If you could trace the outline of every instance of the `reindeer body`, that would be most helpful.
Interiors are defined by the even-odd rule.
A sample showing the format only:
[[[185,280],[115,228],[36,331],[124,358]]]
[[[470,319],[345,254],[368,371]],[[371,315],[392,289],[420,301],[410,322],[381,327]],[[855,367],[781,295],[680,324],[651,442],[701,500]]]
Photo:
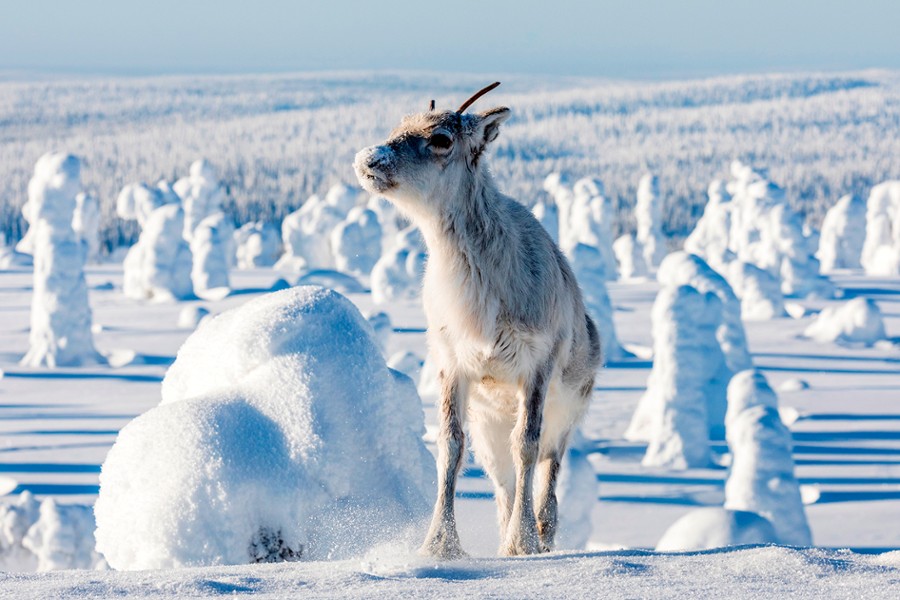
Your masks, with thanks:
[[[465,446],[464,425],[468,422],[474,452],[495,485],[501,536],[501,554],[528,554],[551,549],[556,525],[555,480],[568,437],[586,410],[600,358],[599,337],[586,311],[573,273],[551,237],[524,206],[499,192],[481,158],[485,146],[496,137],[498,124],[508,116],[508,109],[497,109],[478,115],[432,111],[407,118],[385,145],[362,150],[354,163],[363,186],[390,199],[420,227],[429,251],[424,286],[424,306],[427,319],[429,350],[438,366],[441,385],[440,430],[438,445],[438,497],[432,524],[422,551],[442,557],[462,556],[453,508],[456,479],[462,465]]]

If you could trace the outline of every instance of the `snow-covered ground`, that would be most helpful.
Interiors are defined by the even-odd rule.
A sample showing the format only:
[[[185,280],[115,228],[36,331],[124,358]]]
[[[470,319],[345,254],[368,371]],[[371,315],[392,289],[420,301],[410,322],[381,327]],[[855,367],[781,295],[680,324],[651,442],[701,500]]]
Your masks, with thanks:
[[[507,561],[480,559],[494,556],[498,542],[491,484],[477,466],[470,464],[460,480],[458,517],[463,547],[477,559],[438,565],[411,556],[418,540],[410,540],[362,562],[208,569],[156,574],[80,573],[40,576],[9,576],[0,588],[14,590],[17,596],[76,597],[79,592],[210,596],[223,591],[256,591],[277,596],[298,585],[312,586],[320,595],[373,596],[443,590],[454,596],[503,590],[504,595],[537,595],[525,574],[546,570],[556,575],[531,581],[559,581],[568,586],[588,578],[590,588],[629,591],[640,573],[650,575],[639,595],[649,597],[692,586],[711,596],[719,583],[750,593],[764,588],[761,575],[773,576],[773,595],[781,584],[837,598],[845,590],[884,592],[897,571],[877,564],[897,564],[897,558],[779,549],[761,549],[665,557],[633,552],[565,555]],[[51,370],[26,368],[17,364],[28,347],[28,319],[32,285],[29,271],[0,272],[0,469],[0,480],[13,495],[26,491],[64,503],[92,504],[97,497],[100,468],[121,427],[159,403],[161,380],[190,331],[177,326],[184,306],[202,306],[216,314],[267,292],[281,275],[270,268],[232,271],[233,294],[222,300],[154,304],[124,298],[120,265],[86,267],[97,348],[115,365]],[[781,409],[798,418],[791,426],[797,475],[809,504],[806,509],[816,546],[869,553],[900,548],[900,528],[892,526],[900,514],[900,416],[896,405],[900,391],[900,278],[873,278],[846,272],[832,277],[848,297],[869,297],[879,305],[890,342],[868,347],[817,342],[801,335],[815,316],[745,323],[754,361],[779,393]],[[722,505],[726,468],[674,471],[640,466],[646,444],[625,441],[622,435],[646,386],[651,361],[630,357],[603,368],[583,430],[598,484],[589,549],[652,548],[671,524],[695,507]],[[655,283],[608,283],[619,339],[631,349],[651,346],[649,312],[659,285]],[[388,341],[387,356],[406,350],[424,357],[424,317],[419,300],[399,300],[377,309],[389,313],[394,330]],[[376,310],[368,293],[347,295],[365,314]],[[840,301],[803,300],[810,313]],[[436,425],[435,406],[426,401],[424,408],[428,429]],[[712,442],[713,455],[726,452],[725,442]],[[698,569],[711,573],[702,584],[695,580]],[[823,572],[835,578],[820,581]]]

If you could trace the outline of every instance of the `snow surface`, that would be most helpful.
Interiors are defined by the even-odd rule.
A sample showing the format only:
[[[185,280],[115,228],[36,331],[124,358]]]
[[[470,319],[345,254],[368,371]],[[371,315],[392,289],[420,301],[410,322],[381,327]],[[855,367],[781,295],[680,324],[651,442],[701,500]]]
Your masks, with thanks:
[[[886,337],[885,329],[880,309],[873,300],[864,298],[855,298],[840,305],[826,307],[804,331],[804,335],[822,343],[832,342],[855,343],[866,345],[873,345]]]
[[[754,544],[774,544],[779,540],[771,523],[756,513],[713,507],[705,507],[690,512],[674,523],[665,533],[656,546],[657,552],[676,552],[693,551]]]

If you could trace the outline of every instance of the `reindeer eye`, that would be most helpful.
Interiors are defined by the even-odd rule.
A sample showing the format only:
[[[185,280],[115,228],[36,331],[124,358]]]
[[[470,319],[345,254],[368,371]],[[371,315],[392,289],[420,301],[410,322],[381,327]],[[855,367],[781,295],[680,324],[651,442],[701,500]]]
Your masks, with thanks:
[[[428,145],[435,148],[442,149],[446,149],[450,148],[453,142],[451,137],[449,135],[442,133],[435,133],[430,136],[428,141]]]

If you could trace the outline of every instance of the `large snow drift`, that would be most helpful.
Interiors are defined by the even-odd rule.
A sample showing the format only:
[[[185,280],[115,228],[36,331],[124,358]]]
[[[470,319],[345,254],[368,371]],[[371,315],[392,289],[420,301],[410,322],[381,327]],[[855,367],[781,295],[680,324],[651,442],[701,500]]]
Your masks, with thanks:
[[[877,305],[873,300],[861,297],[857,297],[845,303],[835,306],[826,307],[806,329],[804,335],[821,343],[837,342],[867,345],[872,345],[886,337],[885,329],[881,313]]]
[[[400,536],[405,528],[428,516],[433,492],[434,462],[421,439],[424,429],[422,409],[411,380],[387,368],[367,322],[349,301],[332,290],[302,286],[265,295],[204,323],[185,343],[163,381],[162,403],[124,427],[103,466],[97,509],[97,547],[115,569],[141,569],[254,562],[293,558],[329,559],[354,555],[381,541]]]
[[[777,543],[778,537],[771,523],[756,513],[713,507],[704,507],[691,511],[679,519],[668,528],[656,546],[656,552],[678,552],[703,550],[740,545]]]

